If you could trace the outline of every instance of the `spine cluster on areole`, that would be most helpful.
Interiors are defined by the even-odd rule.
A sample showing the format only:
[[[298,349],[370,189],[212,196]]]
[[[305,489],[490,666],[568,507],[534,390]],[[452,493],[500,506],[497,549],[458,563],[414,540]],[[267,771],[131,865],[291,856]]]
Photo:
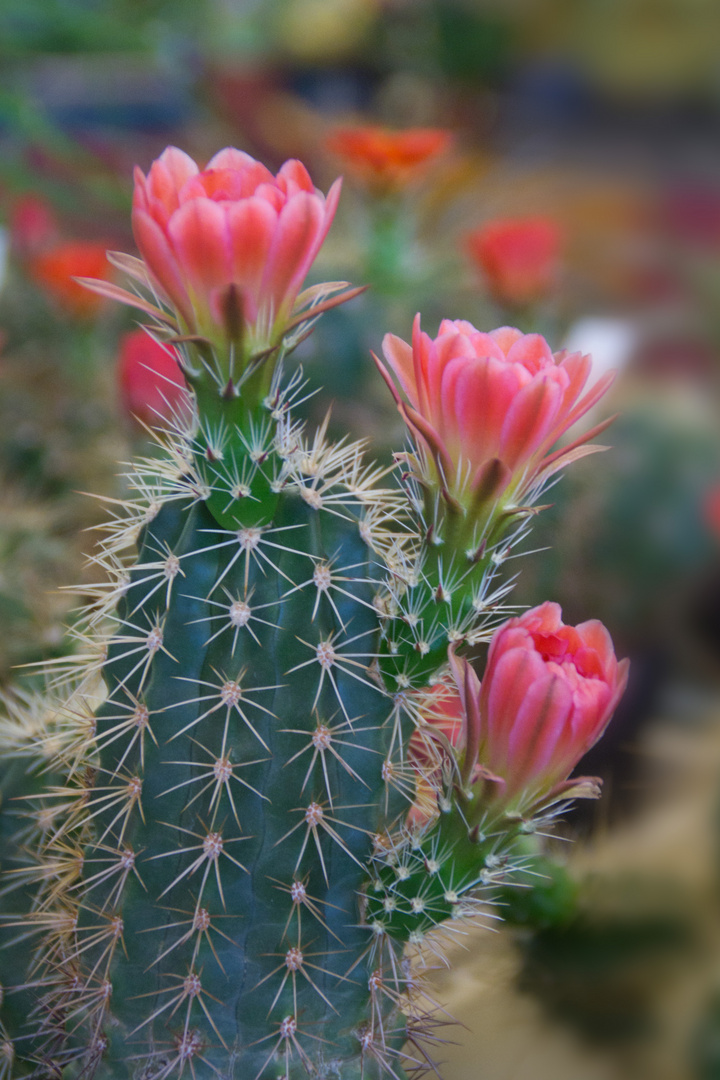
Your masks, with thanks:
[[[291,413],[304,391],[301,373],[285,378],[282,358],[337,291],[334,286],[299,297],[302,319],[286,322],[301,282],[273,251],[273,296],[287,319],[279,333],[257,275],[251,332],[239,333],[240,293],[192,261],[193,217],[185,208],[196,197],[216,233],[249,219],[291,258],[291,225],[307,214],[307,248],[296,260],[304,273],[330,222],[303,169],[286,168],[268,210],[246,185],[268,186],[267,171],[227,152],[204,174],[172,155],[141,184],[142,246],[153,244],[152,272],[124,259],[123,265],[164,299],[158,278],[172,295],[176,310],[123,294],[157,320],[156,332],[171,330],[196,401],[195,419],[158,434],[159,451],[136,464],[127,479],[134,496],[117,505],[95,562],[102,574],[76,632],[75,654],[48,670],[47,694],[10,699],[0,738],[17,765],[13,793],[22,788],[23,802],[1,821],[8,914],[0,925],[10,962],[3,979],[6,1075],[170,1078],[397,1080],[430,1066],[437,1021],[422,976],[423,962],[462,919],[486,912],[500,884],[525,864],[528,837],[568,789],[565,776],[608,720],[623,683],[594,629],[577,644],[569,629],[543,612],[524,632],[538,687],[547,675],[557,721],[572,677],[597,682],[597,714],[562,755],[546,742],[521,791],[484,761],[500,761],[500,738],[458,653],[487,642],[507,616],[505,561],[527,533],[543,478],[538,459],[509,486],[468,486],[460,466],[454,480],[432,473],[444,467],[427,427],[412,414],[416,446],[392,471],[365,463],[361,443],[327,441],[324,425],[310,438]],[[159,178],[181,185],[177,206]]]

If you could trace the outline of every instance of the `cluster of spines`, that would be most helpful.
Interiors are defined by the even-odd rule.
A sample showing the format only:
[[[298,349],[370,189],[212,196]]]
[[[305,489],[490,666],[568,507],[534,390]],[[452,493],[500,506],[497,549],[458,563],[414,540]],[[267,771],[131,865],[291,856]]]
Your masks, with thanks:
[[[58,765],[68,771],[66,783],[46,791],[37,815],[54,818],[38,846],[38,895],[29,922],[45,939],[33,974],[47,1062],[81,1056],[89,1076],[107,1051],[114,960],[126,947],[122,899],[128,887],[145,892],[148,866],[184,858],[184,865],[156,897],[166,919],[139,932],[175,934],[149,967],[183,952],[188,961],[167,986],[153,991],[157,1006],[128,1035],[130,1045],[157,1021],[173,1020],[175,1028],[160,1050],[138,1049],[163,1077],[204,1066],[217,1073],[218,1047],[233,1057],[232,1040],[217,1025],[214,997],[204,984],[200,957],[224,971],[220,953],[235,944],[222,882],[225,862],[246,875],[241,846],[254,837],[243,829],[233,792],[250,791],[260,805],[270,797],[243,770],[263,771],[270,752],[259,721],[269,716],[297,746],[285,764],[295,764],[301,787],[290,826],[277,842],[300,845],[292,876],[267,885],[290,902],[279,952],[252,990],[273,984],[270,1014],[291,1006],[271,1034],[258,1040],[260,1078],[276,1060],[290,1079],[294,1062],[316,1061],[331,1070],[335,1050],[305,1027],[297,1006],[298,984],[311,986],[326,1010],[335,1010],[322,979],[356,985],[355,968],[366,969],[368,1002],[350,1032],[366,1075],[402,1075],[398,1062],[408,1023],[427,1020],[427,1008],[409,1003],[416,980],[401,953],[407,940],[418,947],[435,925],[475,909],[470,894],[483,878],[452,886],[453,849],[436,858],[451,874],[441,901],[431,896],[438,873],[431,869],[418,837],[401,824],[416,794],[416,768],[408,759],[408,739],[416,725],[428,670],[416,627],[446,645],[481,634],[499,609],[505,586],[490,597],[499,547],[451,580],[436,562],[441,588],[426,570],[427,536],[412,530],[403,492],[378,486],[385,472],[364,466],[360,444],[328,445],[322,430],[310,444],[288,415],[287,400],[275,387],[267,405],[271,423],[256,425],[246,439],[244,465],[226,457],[227,433],[200,429],[194,440],[169,432],[165,457],[146,459],[131,476],[138,498],[119,509],[96,561],[110,579],[94,587],[76,656],[58,666],[53,692],[66,691]],[[203,611],[186,624],[197,626],[204,647],[219,639],[233,658],[242,634],[258,642],[276,629],[277,610],[294,594],[310,595],[309,625],[323,604],[329,629],[313,641],[295,632],[297,660],[281,675],[303,677],[310,691],[302,713],[312,721],[297,727],[270,711],[263,696],[280,691],[280,683],[248,685],[245,670],[214,670],[210,677],[168,675],[177,684],[186,679],[199,689],[160,708],[160,713],[197,705],[197,716],[172,732],[193,745],[189,758],[167,760],[191,773],[151,798],[175,793],[181,814],[198,802],[207,812],[201,827],[157,823],[185,839],[148,857],[132,843],[149,813],[144,770],[146,752],[161,745],[156,727],[168,725],[145,701],[160,659],[169,672],[177,662],[164,625],[174,594]],[[327,900],[332,874],[326,863],[336,849],[370,876],[366,917],[353,928],[361,952],[343,967],[314,954],[303,935],[304,917],[331,939],[344,938],[354,918]],[[298,495],[307,512],[306,521],[232,528],[214,523],[203,508],[211,494],[227,500],[226,511],[240,516],[261,476],[265,491]],[[376,830],[354,827],[329,774],[367,788],[367,768],[350,764],[349,748],[376,761],[383,790],[372,816]],[[378,619],[388,641],[397,640],[388,626],[410,628],[413,654],[423,661],[393,672],[391,693],[383,687],[376,628]],[[320,511],[329,513],[335,546],[314,553],[292,539]],[[374,724],[350,711],[344,688],[357,681],[378,698]],[[423,880],[401,926],[395,882],[420,876]],[[235,761],[227,739],[231,716],[255,750],[251,757]],[[339,553],[349,529],[373,554],[346,562]],[[191,883],[195,903],[168,916],[172,891]],[[188,551],[176,546],[192,512],[205,517]],[[472,609],[455,622],[451,596],[466,593],[472,575]],[[209,720],[223,732],[216,747],[207,747],[198,736],[198,725]],[[256,603],[254,593],[269,575],[278,583],[276,599]],[[280,564],[286,554],[306,567],[295,579]],[[207,569],[204,591],[194,567],[216,560],[221,569]],[[376,621],[354,634],[360,606]],[[101,675],[108,694],[95,721]],[[386,875],[381,913],[375,913],[378,884]],[[140,538],[142,557],[134,564],[127,551]],[[219,908],[211,913],[205,896],[210,893]],[[153,525],[163,511],[162,535]],[[306,869],[311,852],[318,870]]]

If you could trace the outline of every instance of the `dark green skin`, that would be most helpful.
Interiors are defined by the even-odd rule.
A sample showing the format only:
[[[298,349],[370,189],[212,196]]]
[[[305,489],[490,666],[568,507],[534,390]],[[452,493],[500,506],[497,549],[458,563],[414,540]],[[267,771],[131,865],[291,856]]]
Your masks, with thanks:
[[[319,832],[328,879],[326,884],[312,836],[298,865],[306,825],[286,837],[313,799],[328,807],[320,755],[303,790],[312,751],[290,760],[309,740],[284,728],[313,732],[318,721],[312,711],[320,671],[318,662],[290,671],[314,656],[309,646],[342,630],[326,596],[321,596],[314,622],[311,615],[318,594],[313,582],[281,600],[283,594],[312,576],[312,555],[336,558],[337,567],[359,564],[345,576],[374,577],[374,558],[358,535],[357,522],[312,510],[294,493],[281,498],[274,524],[296,526],[273,539],[297,548],[298,554],[267,549],[279,572],[250,563],[248,582],[252,606],[271,604],[258,615],[277,625],[252,624],[259,643],[241,628],[233,657],[231,627],[207,644],[220,622],[195,622],[221,610],[189,596],[223,600],[222,584],[234,595],[244,592],[245,557],[240,557],[215,587],[240,545],[189,554],[226,538],[203,504],[169,503],[146,529],[134,580],[165,545],[179,557],[184,576],[176,578],[167,613],[164,587],[136,611],[141,584],[131,586],[121,606],[130,623],[141,626],[164,618],[164,643],[173,658],[158,650],[140,691],[141,669],[128,677],[139,656],[121,657],[128,646],[117,642],[110,650],[104,674],[111,692],[120,684],[147,703],[154,740],[145,737],[143,769],[137,742],[112,785],[142,777],[142,805],[131,812],[122,840],[134,850],[139,878],[130,873],[118,900],[114,880],[89,891],[78,929],[81,943],[99,923],[97,908],[122,916],[122,948],[116,948],[109,974],[113,992],[102,1028],[109,1041],[96,1075],[103,1077],[131,1077],[140,1059],[171,1060],[190,1005],[189,1031],[198,1033],[202,1050],[192,1059],[196,1077],[276,1078],[282,1066],[268,1061],[277,1042],[283,1054],[287,1041],[278,1035],[280,1022],[295,1011],[291,977],[273,1005],[284,975],[286,950],[298,944],[297,919],[287,887],[300,878],[315,899],[327,929],[306,909],[302,909],[302,946],[316,990],[297,973],[297,1043],[314,1063],[342,1062],[342,1077],[382,1075],[372,1058],[362,1059],[356,1030],[368,1020],[369,929],[361,923],[360,898],[373,848],[372,836],[403,809],[403,799],[392,791],[385,819],[386,793],[381,771],[391,732],[387,719],[392,705],[381,685],[332,672],[355,733],[343,732],[342,758],[363,781],[359,782],[327,754],[327,771],[335,808],[332,821],[347,850]],[[200,771],[195,763],[220,755],[226,709],[219,708],[175,740],[172,736],[217,702],[181,703],[197,695],[195,681],[218,683],[216,672],[235,679],[244,671],[243,686],[276,687],[247,696],[273,715],[246,704],[245,711],[267,751],[238,715],[231,713],[227,745],[234,763],[263,759],[238,774],[268,801],[237,783],[232,785],[239,826],[224,789],[214,827],[222,830],[225,850],[244,867],[219,856],[224,905],[211,866],[201,899],[219,933],[203,938],[192,969],[201,976],[203,1004],[185,997],[146,1024],[145,1020],[172,998],[190,971],[196,936],[152,963],[188,930],[206,863],[161,895],[197,857],[213,813],[210,804],[214,786],[190,803],[205,782],[177,787]],[[377,646],[377,618],[373,609],[337,593],[334,602],[350,636],[365,635],[348,651],[372,654]],[[129,736],[106,745],[103,738],[118,707],[105,705],[98,714],[99,764],[91,805],[107,796],[108,779],[126,750]],[[388,1049],[404,1042],[404,1025],[388,998],[382,1001]],[[317,715],[332,725],[344,720],[328,678],[317,703]],[[342,586],[370,604],[373,584],[360,580]],[[95,835],[100,837],[117,812],[117,805],[95,817]],[[86,851],[88,877],[97,872],[100,854],[91,843]],[[106,942],[83,953],[85,969],[92,969]],[[298,1053],[288,1075],[307,1075]]]

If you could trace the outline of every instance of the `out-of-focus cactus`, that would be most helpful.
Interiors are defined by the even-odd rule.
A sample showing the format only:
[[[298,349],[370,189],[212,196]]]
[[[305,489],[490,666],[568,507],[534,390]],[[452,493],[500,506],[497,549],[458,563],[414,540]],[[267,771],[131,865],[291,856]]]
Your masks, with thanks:
[[[55,666],[45,709],[57,744],[45,786],[20,814],[24,862],[5,881],[36,888],[29,913],[16,903],[4,925],[33,947],[27,972],[5,972],[3,983],[34,1000],[21,1024],[11,1017],[19,1064],[41,1076],[161,1079],[181,1075],[261,1080],[402,1078],[429,1065],[435,1020],[420,977],[424,955],[440,948],[436,927],[480,910],[527,860],[528,838],[568,794],[596,794],[592,781],[565,778],[608,720],[626,679],[600,624],[566,627],[551,604],[504,626],[482,691],[462,652],[488,640],[506,612],[502,566],[526,531],[544,480],[587,447],[552,453],[551,444],[599,395],[601,388],[581,397],[590,365],[586,357],[553,357],[543,339],[514,331],[480,334],[466,323],[445,324],[436,343],[417,331],[412,347],[392,338],[385,354],[410,402],[395,394],[415,442],[393,471],[364,463],[362,443],[329,444],[322,429],[308,436],[292,412],[305,393],[301,372],[285,374],[283,360],[324,309],[354,294],[335,284],[298,292],[334,211],[295,161],[274,176],[243,153],[224,150],[202,174],[187,156],[170,149],[136,185],[135,226],[143,260],[114,259],[153,299],[99,282],[93,287],[144,309],[158,336],[174,343],[197,406],[194,421],[157,435],[163,451],[137,463],[128,478],[134,496],[118,508],[97,561],[101,574],[71,657]],[[453,377],[440,417],[432,388]],[[511,693],[513,670],[527,693]]]

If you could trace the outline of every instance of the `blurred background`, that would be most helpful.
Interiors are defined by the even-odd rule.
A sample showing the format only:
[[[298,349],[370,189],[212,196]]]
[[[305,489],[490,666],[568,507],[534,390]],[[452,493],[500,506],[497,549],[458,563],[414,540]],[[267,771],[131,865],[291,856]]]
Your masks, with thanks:
[[[204,162],[221,146],[237,145],[276,169],[287,157],[301,157],[322,190],[341,172],[345,178],[340,210],[314,275],[372,286],[362,298],[325,316],[300,355],[310,379],[326,387],[307,408],[314,419],[333,403],[333,430],[367,436],[381,458],[403,442],[402,426],[368,356],[389,330],[409,339],[416,310],[434,337],[440,318],[467,318],[483,330],[506,324],[545,334],[552,345],[594,353],[594,378],[613,366],[621,372],[602,415],[621,414],[606,437],[612,450],[579,463],[549,493],[526,556],[514,562],[519,605],[559,600],[567,623],[600,617],[633,665],[629,692],[607,736],[581,767],[605,778],[604,800],[574,812],[524,895],[507,898],[507,925],[469,932],[453,950],[453,970],[430,973],[439,998],[462,1027],[448,1027],[435,1051],[447,1080],[720,1080],[720,7],[715,0],[2,0],[0,21],[0,689],[17,677],[16,666],[60,655],[78,597],[57,588],[77,581],[89,592],[99,572],[83,560],[109,507],[84,493],[123,497],[123,460],[154,451],[147,429],[174,401],[175,361],[138,332],[133,312],[79,289],[73,276],[113,277],[104,250],[135,251],[129,225],[133,164],[145,169],[169,142]]]

